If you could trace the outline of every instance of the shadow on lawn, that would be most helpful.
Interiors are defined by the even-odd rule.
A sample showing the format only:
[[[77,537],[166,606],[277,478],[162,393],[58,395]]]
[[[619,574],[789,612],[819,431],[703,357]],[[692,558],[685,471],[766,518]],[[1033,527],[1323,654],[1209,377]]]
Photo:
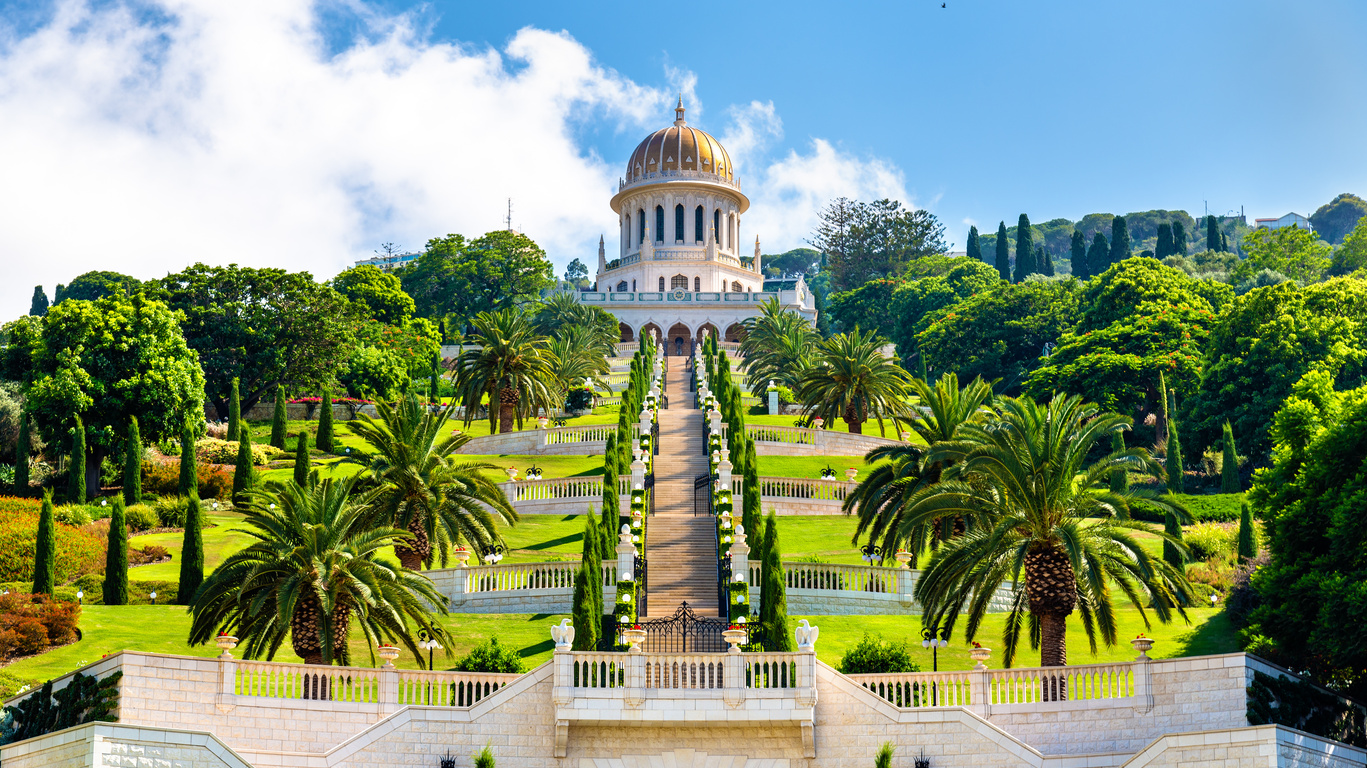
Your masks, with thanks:
[[[1239,651],[1238,634],[1229,619],[1226,611],[1221,610],[1202,623],[1193,627],[1190,631],[1175,637],[1175,651],[1171,656],[1189,656],[1234,653]]]

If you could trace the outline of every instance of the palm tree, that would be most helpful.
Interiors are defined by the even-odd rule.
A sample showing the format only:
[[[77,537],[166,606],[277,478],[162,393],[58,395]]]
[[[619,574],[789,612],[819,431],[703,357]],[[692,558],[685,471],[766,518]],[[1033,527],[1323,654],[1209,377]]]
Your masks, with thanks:
[[[1002,398],[990,422],[962,426],[963,440],[939,443],[927,450],[926,461],[947,463],[941,482],[923,490],[909,501],[900,526],[907,531],[953,514],[972,520],[965,533],[942,543],[915,589],[925,624],[951,630],[961,612],[967,611],[966,637],[973,640],[995,591],[1008,580],[1025,588],[1017,591],[1004,634],[1006,665],[1014,660],[1023,624],[1028,621],[1032,646],[1041,648],[1043,666],[1066,665],[1066,618],[1076,609],[1095,652],[1098,632],[1106,645],[1116,644],[1113,587],[1140,610],[1147,627],[1149,607],[1161,622],[1171,621],[1174,608],[1183,615],[1194,594],[1182,571],[1147,553],[1133,534],[1141,532],[1172,540],[1144,523],[1118,519],[1118,512],[1140,505],[1190,521],[1187,512],[1168,494],[1134,489],[1119,493],[1104,488],[1112,469],[1126,469],[1161,474],[1161,467],[1144,449],[1124,449],[1087,464],[1088,453],[1130,425],[1128,418],[1101,411],[1075,396],[1056,395],[1046,406],[1027,398]]]
[[[832,423],[838,418],[844,417],[850,433],[861,434],[863,423],[871,418],[876,419],[882,432],[884,419],[894,419],[903,413],[909,393],[910,376],[882,352],[887,341],[870,333],[861,333],[857,327],[854,331],[833,336],[818,347],[814,364],[802,374],[796,396],[804,405],[804,416],[810,418],[819,416]]]
[[[601,308],[582,304],[574,292],[557,292],[542,301],[535,317],[535,325],[539,333],[553,338],[566,326],[575,326],[585,329],[595,348],[601,350],[603,357],[611,357],[615,355],[614,345],[620,340],[620,323],[612,314]]]
[[[784,310],[776,299],[770,298],[760,305],[760,314],[742,321],[745,332],[739,351],[746,358],[747,382],[752,392],[764,392],[771,380],[796,390],[802,373],[810,366],[821,338],[806,318],[795,312]]]
[[[991,386],[978,377],[961,389],[956,374],[946,373],[932,386],[918,377],[910,383],[917,396],[917,403],[900,419],[919,439],[920,443],[878,447],[866,454],[865,461],[874,468],[847,497],[842,507],[846,514],[857,513],[859,521],[851,543],[866,535],[869,545],[877,542],[883,553],[890,553],[901,543],[915,556],[927,547],[935,547],[943,539],[963,530],[963,518],[953,517],[914,527],[904,533],[901,524],[907,500],[923,489],[940,481],[943,463],[926,461],[927,447],[962,439],[962,427],[982,422],[990,412],[987,407],[992,397]],[[898,540],[901,532],[906,538]]]
[[[201,585],[191,606],[190,644],[208,643],[221,631],[240,637],[246,658],[273,658],[288,636],[294,652],[310,664],[351,663],[347,639],[353,621],[359,625],[373,656],[376,641],[400,642],[420,657],[414,635],[419,630],[443,638],[446,631],[432,620],[431,606],[445,614],[446,600],[425,576],[380,558],[383,549],[408,537],[404,531],[371,525],[364,497],[353,497],[354,479],[326,479],[305,489],[289,482],[272,491],[248,491],[242,531],[256,541],[228,558]]]
[[[481,549],[502,540],[497,523],[512,525],[519,518],[503,492],[483,471],[499,469],[488,462],[462,461],[457,451],[471,439],[467,434],[451,435],[448,408],[435,411],[421,406],[415,396],[409,396],[394,405],[377,402],[378,420],[365,415],[348,423],[349,430],[366,441],[375,454],[367,472],[377,486],[371,497],[372,518],[377,524],[396,527],[410,534],[406,540],[396,543],[396,553],[405,568],[416,570],[439,561],[443,568],[448,564],[448,550],[463,539]]]
[[[488,398],[491,432],[505,433],[513,430],[515,420],[519,429],[523,420],[543,408],[548,414],[553,408],[551,360],[546,337],[539,334],[521,311],[513,308],[492,312],[480,312],[471,322],[473,332],[466,337],[476,348],[464,351],[457,359],[454,373],[455,401],[464,406],[466,426],[471,422],[477,409]]]
[[[550,372],[562,403],[567,392],[572,388],[583,386],[587,379],[595,390],[611,391],[609,380],[610,368],[607,361],[609,347],[598,344],[589,328],[578,325],[568,325],[561,328],[550,340],[548,350],[550,358]]]

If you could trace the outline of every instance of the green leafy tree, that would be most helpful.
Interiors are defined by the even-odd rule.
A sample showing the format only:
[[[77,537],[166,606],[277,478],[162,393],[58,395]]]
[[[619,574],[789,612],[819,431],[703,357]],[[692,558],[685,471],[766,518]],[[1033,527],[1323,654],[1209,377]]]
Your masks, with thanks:
[[[1257,556],[1256,538],[1253,527],[1254,523],[1249,503],[1242,503],[1241,508],[1240,520],[1237,537],[1237,553],[1240,560],[1250,560]]]
[[[452,640],[433,614],[445,614],[447,601],[424,575],[389,562],[383,551],[408,535],[400,530],[375,526],[361,497],[352,495],[354,480],[326,479],[308,488],[283,483],[275,492],[253,491],[243,507],[243,530],[254,542],[228,557],[203,583],[190,610],[192,620],[189,641],[193,646],[211,642],[221,630],[239,637],[245,659],[272,658],[288,638],[293,651],[309,664],[351,663],[347,636],[354,621],[372,653],[377,642],[399,642],[418,658],[417,633],[425,632],[449,649]]]
[[[228,403],[228,419],[227,426],[229,435],[237,435],[242,424],[240,390],[239,385],[239,380],[235,377],[231,383],[230,393]]]
[[[45,292],[40,284],[34,288],[29,315],[40,317],[46,315],[49,305],[49,301]]]
[[[105,574],[102,586],[102,600],[104,605],[126,605],[128,601],[128,534],[125,505],[122,496],[116,496],[112,505],[108,531]]]
[[[193,605],[195,595],[204,580],[204,547],[202,533],[202,513],[200,501],[197,494],[191,493],[185,503],[185,513],[183,543],[181,554],[177,603],[183,605]]]
[[[761,598],[760,619],[765,635],[765,650],[773,652],[792,652],[796,650],[793,637],[788,633],[787,618],[786,586],[781,559],[781,545],[779,539],[776,515],[772,510],[765,521],[764,555],[761,567]]]
[[[55,589],[56,557],[56,523],[54,517],[54,509],[50,491],[45,491],[41,507],[35,542],[33,593],[51,595]]]
[[[1346,237],[1341,246],[1335,251],[1330,268],[1330,274],[1335,276],[1346,275],[1367,269],[1367,216],[1361,220]]]
[[[831,294],[829,302],[829,312],[837,330],[848,331],[858,327],[886,336],[891,336],[900,319],[894,312],[891,298],[905,282],[900,278],[873,278],[852,289]]]
[[[370,346],[356,346],[351,352],[338,378],[349,396],[361,399],[392,400],[409,388],[411,382],[410,372],[398,354],[391,350]]]
[[[396,326],[405,326],[415,313],[415,302],[404,290],[398,277],[373,265],[364,264],[342,271],[328,283],[341,295],[362,308],[365,314],[387,325]]]
[[[62,301],[65,297],[65,286],[59,282],[56,286],[54,293],[54,298],[52,303],[54,306]]]
[[[1157,302],[1188,306],[1209,312],[1218,311],[1233,298],[1233,291],[1229,286],[1191,278],[1183,272],[1150,259],[1133,257],[1116,264],[1101,274],[1101,279],[1088,284],[1081,296],[1082,315],[1078,324],[1079,331],[1093,331],[1126,321],[1145,303]]]
[[[995,241],[995,266],[1002,280],[1011,281],[1011,267],[1008,237],[1006,227],[1003,220],[999,225]]]
[[[285,449],[287,422],[287,410],[284,389],[277,387],[276,391],[270,440],[270,445],[281,450]]]
[[[1239,475],[1238,459],[1232,427],[1227,419],[1223,426],[1222,444],[1223,450],[1221,471],[1222,493],[1238,493],[1242,490]]]
[[[1110,239],[1109,258],[1109,264],[1113,264],[1131,257],[1131,243],[1126,218],[1122,216],[1115,216],[1112,221],[1112,234]]]
[[[1246,258],[1237,266],[1230,277],[1236,281],[1248,280],[1263,269],[1275,271],[1292,279],[1305,283],[1317,281],[1331,266],[1332,246],[1318,239],[1313,232],[1298,227],[1258,228],[1244,237],[1242,248]]]
[[[895,324],[890,337],[897,345],[899,357],[906,362],[916,358],[919,365],[923,360],[916,339],[919,334],[925,331],[937,311],[953,305],[971,296],[994,289],[1001,283],[996,272],[990,265],[962,258],[928,257],[916,261],[905,275],[911,279],[894,290],[890,303]],[[747,365],[752,366],[747,356]]]
[[[1367,216],[1367,201],[1351,193],[1344,193],[1337,196],[1329,203],[1322,206],[1309,216],[1310,223],[1327,242],[1334,244],[1342,242],[1347,233],[1360,224],[1363,218]]]
[[[14,491],[18,496],[27,496],[29,492],[30,478],[29,453],[30,447],[30,432],[27,408],[20,408],[18,434],[15,452],[15,468]]]
[[[883,199],[867,203],[846,201],[847,207],[840,215],[847,216],[847,223],[839,243],[829,242],[822,235],[826,211],[812,243],[827,254],[827,266],[831,274],[832,289],[838,291],[854,289],[871,279],[895,277],[910,262],[922,257],[944,253],[943,227],[935,216],[922,209],[908,210],[899,201]]]
[[[582,287],[588,284],[589,271],[586,265],[579,259],[575,257],[567,266],[564,276],[565,281],[577,287]]]
[[[310,463],[308,441],[308,434],[307,430],[300,430],[297,439],[293,479],[295,483],[301,487],[309,486]]]
[[[1092,276],[1089,267],[1086,242],[1081,231],[1075,229],[1072,234],[1070,242],[1070,259],[1072,275],[1079,280],[1085,280]]]
[[[333,410],[331,394],[331,390],[325,389],[320,399],[319,412],[319,421],[316,438],[316,444],[319,450],[329,454],[334,453],[334,445]]]
[[[127,504],[138,504],[141,500],[141,477],[144,447],[140,435],[137,416],[131,416],[125,442],[125,455],[123,471],[123,498]]]
[[[1097,444],[1128,427],[1128,420],[1083,403],[1079,397],[1057,394],[1046,406],[1027,399],[999,398],[995,421],[984,427],[969,427],[968,440],[931,447],[928,459],[953,461],[940,483],[922,492],[903,520],[904,527],[959,514],[969,519],[968,532],[944,543],[928,565],[915,589],[928,626],[944,626],[949,633],[966,613],[966,639],[975,638],[994,592],[1007,581],[1023,582],[1006,620],[1004,664],[1012,664],[1025,626],[1032,645],[1039,643],[1042,666],[1066,665],[1066,619],[1076,610],[1083,612],[1083,626],[1094,649],[1098,638],[1109,647],[1118,641],[1113,597],[1118,591],[1136,607],[1147,625],[1150,610],[1164,623],[1191,601],[1192,591],[1182,571],[1149,555],[1132,532],[1141,531],[1167,538],[1138,522],[1116,520],[1117,509],[1140,505],[1186,515],[1171,497],[1133,489],[1121,494],[1092,490],[1118,468],[1158,473],[1160,467],[1141,449],[1131,449],[1087,462]]]
[[[250,432],[245,424],[238,429],[238,437],[239,449],[234,471],[233,486],[234,500],[238,499],[255,485],[255,472],[252,459],[252,446]]]
[[[967,257],[976,261],[982,261],[982,256],[977,227],[971,225],[967,241],[967,248],[966,253]]]
[[[457,234],[430,240],[415,264],[402,270],[400,276],[405,291],[415,299],[418,314],[424,317],[452,317],[462,329],[479,313],[500,311],[537,298],[541,290],[554,286],[553,269],[543,250],[528,237],[511,231],[498,230],[471,241]]]
[[[81,504],[87,500],[87,486],[86,457],[87,453],[86,436],[87,430],[79,414],[73,417],[71,448],[68,467],[69,483],[69,498],[74,503]]]
[[[178,494],[184,496],[197,492],[197,482],[194,431],[188,423],[182,429],[180,438],[181,448],[181,453],[179,465]]]
[[[278,385],[295,392],[316,391],[331,384],[354,344],[358,307],[328,285],[318,284],[308,272],[198,264],[147,285],[174,310],[183,313],[182,329],[187,345],[198,353],[206,378],[201,388],[220,414],[226,412],[232,379],[240,380],[241,407],[249,410]]]
[[[25,357],[29,384],[26,403],[45,441],[57,452],[71,451],[74,414],[84,416],[85,486],[97,489],[102,460],[122,450],[130,418],[137,415],[142,438],[152,443],[176,437],[184,421],[203,412],[204,381],[196,354],[187,347],[175,314],[166,306],[139,293],[130,297],[120,293],[93,301],[69,300],[51,308],[38,329],[31,326],[10,339],[15,357]]]
[[[1186,256],[1188,251],[1188,235],[1185,223],[1180,219],[1175,219],[1171,225],[1173,244],[1173,254],[1179,256]]]
[[[1367,475],[1361,471],[1367,460],[1367,387],[1337,393],[1332,374],[1314,369],[1297,381],[1273,419],[1272,433],[1274,446],[1272,466],[1256,474],[1248,499],[1264,523],[1270,562],[1256,570],[1251,580],[1261,602],[1252,612],[1246,634],[1257,642],[1261,653],[1294,662],[1320,683],[1332,685],[1344,695],[1360,697],[1367,688],[1367,652],[1358,641],[1364,621],[1363,605],[1367,605],[1367,569],[1360,554],[1367,545],[1367,526],[1362,525],[1362,500],[1367,493]]]
[[[1015,282],[1021,282],[1029,275],[1039,271],[1036,261],[1036,257],[1031,226],[1027,214],[1021,214],[1018,222],[1016,236],[1016,259]]]
[[[63,300],[74,300],[93,301],[118,294],[135,295],[142,286],[140,281],[130,276],[110,271],[92,271],[80,275],[67,284],[63,293]]]
[[[802,376],[796,398],[803,403],[803,413],[807,418],[820,417],[833,424],[837,418],[844,418],[851,434],[861,434],[864,421],[876,419],[882,431],[884,419],[893,419],[902,413],[907,395],[910,376],[899,366],[882,353],[885,340],[870,333],[861,333],[857,328],[848,333],[838,334],[823,342],[818,349],[815,364]]]
[[[1206,250],[1212,252],[1222,251],[1221,233],[1215,216],[1206,216]]]
[[[473,331],[469,341],[476,346],[466,350],[457,358],[454,379],[455,401],[465,408],[465,424],[471,423],[479,406],[488,400],[491,432],[508,433],[542,408],[549,412],[556,405],[552,396],[553,379],[547,339],[538,333],[522,312],[512,309],[480,313],[471,322]]]

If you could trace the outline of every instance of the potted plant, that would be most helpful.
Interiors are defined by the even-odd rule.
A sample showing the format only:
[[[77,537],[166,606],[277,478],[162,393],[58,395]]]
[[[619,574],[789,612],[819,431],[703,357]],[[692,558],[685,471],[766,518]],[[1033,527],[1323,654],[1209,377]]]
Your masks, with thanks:
[[[1153,647],[1154,640],[1146,637],[1142,632],[1135,639],[1131,640],[1132,647],[1140,654],[1138,658],[1146,660],[1149,658],[1147,654],[1149,650]]]

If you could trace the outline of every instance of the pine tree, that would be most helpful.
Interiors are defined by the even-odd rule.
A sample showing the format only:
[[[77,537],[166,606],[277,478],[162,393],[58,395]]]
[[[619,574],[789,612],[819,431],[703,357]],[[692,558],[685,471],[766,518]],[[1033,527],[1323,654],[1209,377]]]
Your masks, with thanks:
[[[1011,281],[1011,276],[1009,245],[1007,238],[1007,230],[1003,220],[999,225],[995,245],[995,265],[1002,280]]]
[[[1211,251],[1220,251],[1222,250],[1219,230],[1216,217],[1207,215],[1206,220],[1207,235],[1206,233],[1206,250]]]
[[[191,494],[187,499],[185,509],[184,534],[181,557],[177,603],[181,605],[191,605],[196,592],[204,580],[204,555],[202,533],[202,516],[200,500],[196,494]]]
[[[182,427],[181,442],[180,470],[178,488],[178,494],[184,496],[197,492],[197,460],[195,452],[194,432],[188,423]]]
[[[321,396],[319,423],[315,444],[320,451],[330,454],[334,452],[332,399],[330,390],[325,390]]]
[[[1052,255],[1050,251],[1044,250],[1043,264],[1041,266],[1041,273],[1046,276],[1051,277],[1055,276],[1055,271],[1052,259]]]
[[[792,652],[796,650],[793,638],[788,632],[787,619],[786,587],[781,562],[781,552],[776,515],[771,509],[765,528],[765,550],[761,570],[761,622],[766,635],[765,650],[772,652]]]
[[[295,483],[302,488],[308,487],[310,465],[308,443],[308,433],[305,429],[300,431],[297,441],[293,478]]]
[[[598,635],[601,628],[601,620],[594,617],[591,602],[589,568],[587,563],[581,562],[581,566],[575,575],[571,620],[576,631],[571,648],[576,651],[596,651]]]
[[[1110,241],[1109,264],[1114,264],[1129,258],[1131,253],[1131,243],[1126,220],[1123,216],[1115,216],[1112,223],[1112,236]]]
[[[136,416],[131,416],[129,430],[125,443],[125,456],[123,472],[123,497],[126,504],[131,505],[139,503],[141,499],[141,478],[143,450],[138,421]]]
[[[102,600],[105,605],[126,605],[128,601],[128,535],[125,506],[123,496],[116,496],[112,505],[107,542],[106,568],[102,591]]]
[[[1241,507],[1241,511],[1237,542],[1237,555],[1242,560],[1248,560],[1257,556],[1256,541],[1253,528],[1254,524],[1249,504],[1243,503]]]
[[[238,435],[241,419],[241,411],[239,378],[233,377],[231,385],[231,389],[229,402],[228,435]]]
[[[1096,232],[1087,254],[1089,276],[1096,276],[1106,271],[1110,264],[1109,255],[1109,246],[1107,240],[1100,232]]]
[[[979,234],[976,226],[971,226],[970,231],[968,236],[966,253],[967,257],[976,261],[981,261],[982,257],[979,239]]]
[[[1173,254],[1179,256],[1186,256],[1188,251],[1188,235],[1185,229],[1184,223],[1180,220],[1175,220],[1172,224]]]
[[[29,416],[26,408],[21,409],[17,443],[15,453],[15,470],[14,493],[19,496],[27,496],[29,491],[30,474],[29,459],[30,440],[29,425]]]
[[[1173,254],[1174,250],[1173,232],[1171,224],[1167,223],[1160,223],[1157,228],[1157,239],[1154,254],[1155,258],[1161,260]]]
[[[50,305],[48,299],[41,285],[39,285],[34,288],[29,315],[34,316],[45,316]]]
[[[33,586],[32,593],[52,595],[55,585],[56,534],[53,504],[50,491],[45,490],[40,515],[35,544]]]
[[[763,522],[761,504],[761,490],[759,486],[755,446],[752,440],[747,439],[744,447],[742,475],[743,479],[742,496],[742,523],[747,531],[758,532]]]
[[[1169,405],[1168,409],[1166,470],[1168,475],[1168,489],[1175,494],[1184,493],[1184,479],[1183,464],[1176,413],[1177,403],[1175,389],[1170,389],[1169,394]]]
[[[237,460],[234,472],[233,489],[235,502],[241,503],[241,494],[250,489],[253,485],[254,473],[252,458],[252,447],[250,433],[245,425],[239,428],[239,446]]]
[[[1238,462],[1234,438],[1231,423],[1227,419],[1223,426],[1223,451],[1221,473],[1222,493],[1238,493],[1242,490],[1238,472]]]
[[[584,561],[588,567],[589,574],[593,576],[590,585],[590,591],[593,616],[597,618],[600,625],[604,614],[603,593],[601,526],[599,520],[595,514],[588,514],[585,520],[584,543],[582,555]]]
[[[1031,226],[1027,215],[1023,213],[1019,216],[1016,238],[1016,259],[1015,282],[1020,283],[1029,275],[1039,271],[1036,263]]]
[[[1111,471],[1109,485],[1111,492],[1119,494],[1124,492],[1129,488],[1128,473],[1123,469],[1114,469]],[[1121,434],[1117,432],[1112,435],[1112,453],[1118,453],[1125,450],[1124,440]]]
[[[69,464],[70,499],[72,503],[84,503],[87,499],[86,476],[86,443],[85,430],[80,415],[74,417],[75,424],[73,428],[73,442]]]
[[[1082,232],[1076,229],[1072,232],[1070,246],[1070,259],[1073,276],[1080,280],[1087,280],[1091,275],[1088,264],[1086,243]]]
[[[286,400],[283,387],[276,386],[275,400],[270,441],[271,446],[280,450],[285,450],[286,446],[287,415]]]
[[[1220,246],[1219,250],[1222,252],[1229,252],[1229,248],[1226,233],[1221,229],[1220,236]]]

